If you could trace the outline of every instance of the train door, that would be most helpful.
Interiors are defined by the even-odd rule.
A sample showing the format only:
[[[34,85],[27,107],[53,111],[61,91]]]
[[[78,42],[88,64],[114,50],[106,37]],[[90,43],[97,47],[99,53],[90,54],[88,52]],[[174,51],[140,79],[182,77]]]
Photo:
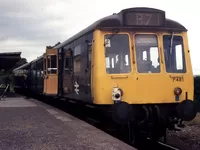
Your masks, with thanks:
[[[57,95],[58,93],[58,69],[57,69],[58,64],[58,60],[57,53],[58,55],[57,49],[47,49],[46,52],[44,59],[44,93],[47,95]]]
[[[73,92],[73,54],[71,49],[69,49],[65,52],[64,61],[64,69],[63,73],[64,71],[63,76],[63,86],[64,94],[69,94],[67,93]]]
[[[85,74],[86,78],[85,82],[86,88],[85,86],[86,90],[86,94],[88,95],[88,98],[92,98],[90,97],[91,95],[91,65],[92,51],[92,43],[89,43],[88,41],[87,46],[87,69],[85,70]]]

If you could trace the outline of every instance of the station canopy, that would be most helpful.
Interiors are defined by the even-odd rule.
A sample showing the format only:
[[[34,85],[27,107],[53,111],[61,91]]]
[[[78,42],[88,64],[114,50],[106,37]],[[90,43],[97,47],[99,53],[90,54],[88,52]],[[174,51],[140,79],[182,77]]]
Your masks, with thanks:
[[[5,53],[0,53],[0,70],[4,69],[5,70],[11,69],[17,62],[18,61],[21,59],[21,52],[9,52]]]

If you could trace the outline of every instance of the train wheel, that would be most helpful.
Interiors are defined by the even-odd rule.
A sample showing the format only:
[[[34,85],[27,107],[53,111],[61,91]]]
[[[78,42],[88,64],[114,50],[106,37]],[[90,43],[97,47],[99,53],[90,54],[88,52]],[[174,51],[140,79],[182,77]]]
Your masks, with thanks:
[[[112,118],[114,121],[115,122],[118,124],[126,124],[133,119],[133,113],[132,106],[125,102],[119,102],[115,104],[112,107]]]
[[[128,125],[128,140],[130,144],[134,146],[138,146],[144,143],[147,138],[147,134],[146,132],[142,132],[142,130],[135,124],[133,123],[135,122],[129,122]]]

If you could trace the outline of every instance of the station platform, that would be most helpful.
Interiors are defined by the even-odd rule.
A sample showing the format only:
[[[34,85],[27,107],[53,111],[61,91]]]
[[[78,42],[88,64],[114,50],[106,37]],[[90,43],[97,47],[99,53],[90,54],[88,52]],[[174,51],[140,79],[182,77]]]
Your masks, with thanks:
[[[25,99],[22,97],[16,97],[12,98],[8,98],[4,101],[0,101],[0,149],[11,150],[18,150],[16,149],[25,150],[35,149],[54,150],[62,149],[71,150],[122,150],[134,150],[136,149],[102,131],[89,124],[70,115],[62,111],[51,106],[34,99]]]

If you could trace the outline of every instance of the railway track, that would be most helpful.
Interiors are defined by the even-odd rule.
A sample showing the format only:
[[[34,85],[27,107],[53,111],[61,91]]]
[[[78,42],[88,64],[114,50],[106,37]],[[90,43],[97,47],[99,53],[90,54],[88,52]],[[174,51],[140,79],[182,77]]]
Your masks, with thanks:
[[[179,150],[178,148],[173,147],[169,145],[160,142],[157,143],[159,147],[162,148],[163,150]],[[163,149],[164,148],[164,149]]]
[[[164,143],[160,142],[154,142],[149,139],[148,139],[144,142],[146,143],[137,147],[138,150],[147,150],[151,149],[156,150],[179,150],[179,149]]]
[[[91,112],[93,111],[92,108],[84,108],[79,105],[77,105],[71,101],[72,102],[61,101],[49,99],[45,99],[38,97],[33,96],[33,98],[35,98],[47,104],[57,108],[78,118],[88,123],[105,132],[111,135],[128,144],[138,149],[139,150],[155,149],[158,150],[180,150],[176,148],[169,145],[165,144],[161,142],[154,142],[149,139],[145,140],[142,144],[136,146],[130,143],[128,138],[127,140],[127,137],[130,135],[126,135],[129,133],[120,132],[117,128],[112,126],[113,124],[101,118],[101,116],[95,112]],[[92,114],[92,116],[90,115],[87,114]]]

